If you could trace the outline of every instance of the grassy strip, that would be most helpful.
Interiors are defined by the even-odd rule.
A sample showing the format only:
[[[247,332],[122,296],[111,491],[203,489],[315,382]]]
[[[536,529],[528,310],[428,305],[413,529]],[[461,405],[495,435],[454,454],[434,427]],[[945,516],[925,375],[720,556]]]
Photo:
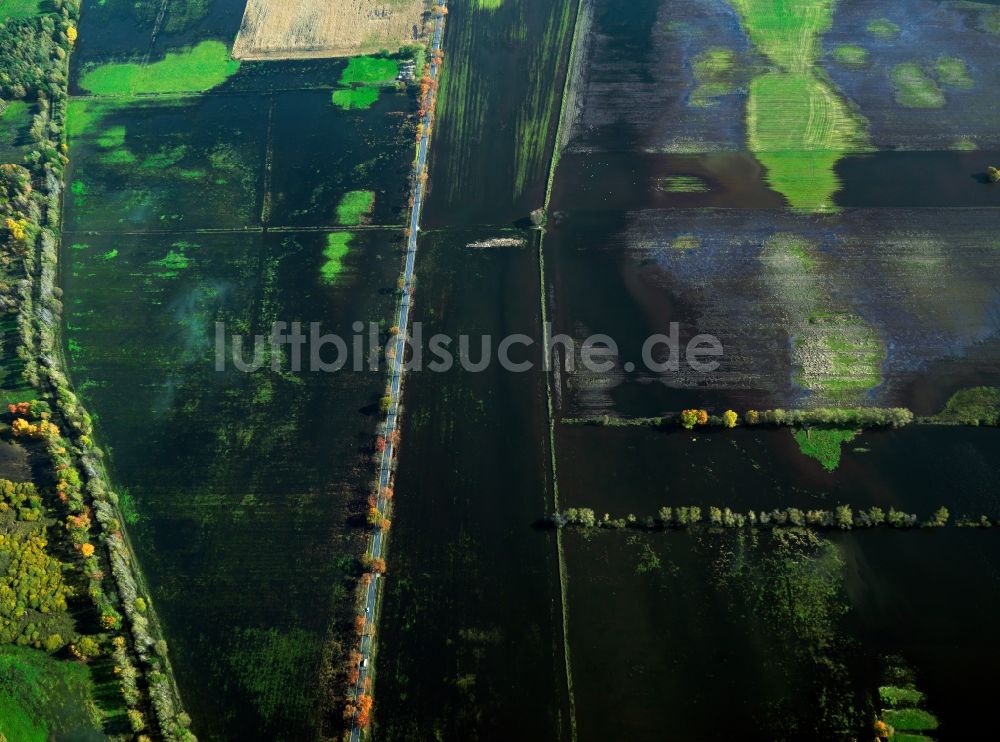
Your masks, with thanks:
[[[193,93],[206,91],[221,84],[238,71],[241,63],[230,59],[228,47],[220,41],[205,40],[193,47],[167,54],[163,60],[147,65],[132,63],[111,63],[99,66],[83,75],[80,82],[81,87],[97,95],[118,96],[175,93]]]
[[[927,731],[936,729],[939,724],[937,718],[932,714],[921,709],[911,708],[904,709],[888,709],[883,712],[883,720],[897,730],[904,731]]]
[[[569,50],[569,54],[546,185],[543,212],[547,213],[550,207],[553,185],[562,150],[566,140],[565,128],[568,124],[567,110],[573,87],[573,78],[579,62],[580,39],[582,30],[589,27],[592,10],[587,0],[578,0],[574,28]],[[562,620],[563,651],[569,710],[570,739],[575,742],[578,736],[573,675],[569,635],[568,571],[561,531],[557,531],[556,544],[560,589],[560,605]],[[553,512],[558,512],[560,507],[559,498],[556,442],[555,437],[555,413],[550,373],[545,373],[546,398]],[[544,254],[544,228],[539,233],[538,253],[540,314],[544,347],[549,348],[547,300]],[[552,358],[548,357],[545,364],[551,364]]]
[[[924,699],[924,695],[921,691],[911,688],[907,688],[895,686],[881,686],[879,689],[879,695],[882,703],[894,707],[907,707],[920,705]]]

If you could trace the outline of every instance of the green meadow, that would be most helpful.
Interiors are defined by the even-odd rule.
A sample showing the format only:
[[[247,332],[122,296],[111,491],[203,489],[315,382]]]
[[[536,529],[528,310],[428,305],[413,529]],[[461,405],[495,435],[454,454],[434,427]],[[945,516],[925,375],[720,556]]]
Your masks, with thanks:
[[[337,90],[332,93],[332,103],[342,109],[346,110],[370,108],[380,98],[380,92],[377,87],[367,86],[361,86]]]
[[[398,61],[384,57],[360,56],[351,58],[338,81],[340,85],[349,85],[357,83],[381,83],[394,81],[399,71]]]
[[[767,180],[771,187],[784,195],[791,207],[808,211],[825,211],[834,209],[833,197],[840,186],[834,167],[844,154],[867,150],[868,144],[864,119],[854,112],[815,68],[821,36],[832,24],[833,0],[805,0],[792,6],[767,0],[732,0],[751,42],[774,66],[773,70],[757,76],[751,81],[747,106],[748,145],[767,170]]]
[[[112,96],[124,96],[173,93],[193,93],[206,91],[221,84],[238,71],[240,63],[230,58],[228,46],[218,41],[207,40],[181,51],[167,54],[163,60],[144,65],[133,63],[113,63],[101,65],[85,73],[80,80],[81,87],[95,95]]]
[[[342,198],[337,208],[338,223],[345,226],[352,226],[360,224],[372,211],[375,201],[375,195],[373,191],[367,190],[360,190],[347,192]]]
[[[55,659],[41,650],[3,645],[0,649],[0,737],[12,742],[47,742],[54,739],[100,739],[100,714],[92,697],[94,685],[89,667],[80,663]]]

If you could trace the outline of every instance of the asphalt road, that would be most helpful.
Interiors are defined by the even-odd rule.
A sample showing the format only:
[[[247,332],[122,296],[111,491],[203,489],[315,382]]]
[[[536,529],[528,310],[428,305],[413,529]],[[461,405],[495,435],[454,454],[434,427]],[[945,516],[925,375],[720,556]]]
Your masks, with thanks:
[[[428,105],[423,121],[424,133],[419,143],[414,179],[414,198],[409,221],[409,237],[407,243],[400,304],[396,324],[399,329],[396,339],[389,396],[390,401],[386,422],[386,446],[380,463],[378,509],[383,512],[386,504],[383,493],[389,483],[393,458],[395,453],[391,435],[397,428],[406,338],[408,333],[420,213],[425,190],[422,175],[426,173],[432,105]],[[367,633],[362,635],[360,651],[363,661],[355,690],[356,697],[363,693],[366,681],[372,669],[371,661],[372,639]],[[370,623],[374,621],[380,576],[373,573],[365,599],[365,618]],[[384,545],[384,534],[376,525],[371,534],[367,554],[373,559],[382,557]],[[431,48],[433,53],[441,50],[444,20],[442,14],[436,18]],[[362,730],[354,723],[350,737],[352,742],[359,742]],[[431,63],[429,73],[432,80],[437,80],[439,70],[436,64]],[[428,95],[436,98],[437,91],[433,87]],[[441,6],[446,8],[446,2],[442,1]]]

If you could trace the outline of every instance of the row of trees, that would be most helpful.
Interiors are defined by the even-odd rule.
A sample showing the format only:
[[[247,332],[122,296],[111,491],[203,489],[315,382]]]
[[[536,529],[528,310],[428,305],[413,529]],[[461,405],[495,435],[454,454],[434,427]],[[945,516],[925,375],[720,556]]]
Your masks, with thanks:
[[[565,423],[614,427],[627,427],[644,426],[660,428],[679,426],[689,430],[698,427],[713,427],[734,428],[740,425],[748,426],[801,427],[817,425],[857,428],[903,427],[914,422],[914,414],[906,408],[819,408],[788,410],[776,409],[763,411],[749,410],[741,416],[733,410],[727,410],[718,416],[703,409],[686,409],[678,413],[669,413],[661,416],[642,418],[618,418],[609,416],[569,419]]]
[[[68,92],[68,56],[76,39],[79,0],[50,0],[51,12],[23,21],[8,21],[0,27],[0,96],[33,100],[36,112],[29,131],[34,146],[22,165],[0,165],[0,235],[4,256],[4,280],[0,281],[0,309],[17,310],[19,334],[18,356],[24,362],[24,379],[43,393],[47,402],[53,402],[52,420],[36,411],[36,402],[17,403],[11,412],[20,434],[30,436],[34,426],[47,453],[70,539],[81,556],[88,583],[87,592],[97,609],[101,626],[112,635],[111,650],[133,732],[156,731],[145,719],[145,687],[159,723],[159,732],[168,740],[193,740],[172,682],[166,646],[149,620],[147,600],[141,593],[113,492],[106,486],[100,451],[91,444],[92,424],[61,367],[61,292],[56,284],[62,180],[68,160],[65,127]],[[72,644],[74,656],[89,657],[94,651],[93,643],[80,639]],[[124,632],[123,613],[128,619],[134,655]],[[143,684],[134,657],[142,663],[146,675]],[[106,551],[94,548],[98,539],[106,545]]]
[[[550,517],[550,523],[559,528],[570,526],[586,528],[657,530],[703,526],[726,528],[765,527],[782,527],[787,526],[846,530],[886,526],[898,528],[941,527],[949,523],[950,513],[946,507],[940,507],[926,520],[920,521],[916,515],[891,508],[887,512],[878,506],[856,510],[849,505],[838,505],[834,510],[791,508],[742,512],[728,508],[692,506],[667,506],[660,508],[656,516],[637,517],[632,514],[614,519],[608,512],[599,517],[592,508],[571,508]],[[978,520],[962,519],[957,525],[990,527],[993,523],[985,515]]]

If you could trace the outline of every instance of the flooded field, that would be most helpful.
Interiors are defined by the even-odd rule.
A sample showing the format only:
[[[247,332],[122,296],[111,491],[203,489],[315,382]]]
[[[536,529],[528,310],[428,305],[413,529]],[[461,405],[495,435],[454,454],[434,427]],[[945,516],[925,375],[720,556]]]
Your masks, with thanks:
[[[530,211],[543,206],[551,153],[555,138],[578,3],[571,0],[507,0],[501,3],[455,2],[450,8],[444,53],[449,62],[443,67],[432,165],[431,190],[425,214],[425,223],[432,228],[480,224],[501,225],[527,221]]]
[[[982,728],[982,717],[972,710],[987,699],[991,668],[1000,650],[986,620],[999,608],[994,599],[1000,551],[993,533],[954,530],[929,533],[852,533],[805,544],[777,545],[772,536],[599,533],[587,538],[573,532],[567,540],[571,636],[580,740],[608,739],[627,729],[631,740],[662,739],[666,718],[672,733],[683,739],[710,740],[729,735],[758,739],[812,739],[864,738],[879,700],[877,689],[904,677],[926,696],[925,706],[941,721],[934,738],[960,740]]]
[[[381,625],[374,737],[381,739],[564,739],[569,732],[554,534],[533,528],[547,501],[548,450],[544,414],[544,387],[540,371],[511,375],[494,364],[480,374],[457,368],[445,373],[414,372],[407,383],[390,568]],[[436,334],[532,333],[538,322],[537,267],[532,248],[475,249],[465,246],[492,234],[451,230],[424,236],[418,272],[421,296],[414,320],[422,323],[425,336]],[[538,361],[538,350],[517,354],[516,360]],[[508,301],[512,295],[524,297],[522,302]]]
[[[562,424],[557,435],[560,469],[560,492],[566,506],[590,507],[600,514],[654,516],[662,506],[727,506],[742,512],[789,507],[831,509],[841,503],[864,509],[872,506],[915,513],[924,519],[943,504],[957,517],[1000,519],[1000,478],[993,473],[991,464],[1000,450],[1000,434],[994,429],[979,430],[938,426],[914,426],[898,431],[864,431],[842,444],[834,466],[824,468],[823,461],[805,453],[791,430],[735,430],[694,434],[629,427],[609,428]]]
[[[336,736],[344,727],[339,679],[353,634],[353,590],[362,566],[365,497],[372,474],[371,457],[385,370],[338,374],[291,372],[285,357],[279,370],[241,373],[230,358],[223,373],[216,369],[218,323],[247,339],[244,358],[249,360],[253,335],[269,335],[273,322],[319,322],[321,331],[352,338],[355,322],[374,323],[381,342],[387,338],[396,302],[417,106],[413,90],[380,87],[369,107],[348,109],[335,103],[348,61],[233,63],[227,58],[245,2],[119,4],[113,0],[84,8],[69,117],[70,165],[63,229],[62,274],[66,351],[75,386],[89,408],[166,633],[182,696],[199,739],[313,739]]]
[[[1000,386],[999,201],[985,174],[1000,152],[998,6],[990,3],[722,0],[453,0],[449,17],[412,306],[424,343],[436,333],[472,338],[471,361],[482,360],[478,340],[523,333],[537,342],[513,354],[535,367],[517,374],[497,366],[407,373],[373,684],[372,739],[870,739],[877,718],[948,741],[976,734],[1000,648],[993,635],[1000,550],[994,529],[956,527],[960,519],[1000,521],[999,434],[995,428],[920,423],[899,429],[633,426],[621,422],[702,408],[707,412],[899,406],[930,417],[967,387]],[[228,55],[246,3],[108,2],[86,7],[74,60],[61,268],[67,357],[74,384],[90,411],[161,618],[193,730],[203,739],[322,739],[345,732],[339,699],[330,690],[357,629],[353,597],[386,374],[216,371],[216,323],[245,337],[267,333],[273,321],[321,321],[323,331],[351,335],[354,321],[375,323],[381,343],[393,333],[419,99],[413,86],[396,86],[397,60],[232,61]],[[941,529],[664,528],[644,520],[664,507],[832,509],[840,505],[915,513],[922,523],[945,505],[952,519]],[[676,326],[680,343],[710,332],[725,350],[715,371],[646,369],[643,342]],[[572,507],[639,521],[623,528],[551,528],[553,511]],[[609,370],[588,370],[575,353],[596,332],[616,341]],[[578,344],[550,374],[542,370],[544,322]],[[10,106],[0,148],[19,148],[30,113]],[[0,463],[13,478],[30,465],[15,448]]]
[[[869,737],[876,718],[926,739],[962,739],[979,728],[969,705],[982,691],[1000,651],[981,618],[998,610],[988,591],[996,583],[998,549],[989,530],[959,529],[954,523],[1000,516],[1000,481],[993,473],[999,439],[991,429],[918,425],[895,431],[756,429],[686,431],[622,425],[618,418],[659,416],[691,407],[712,410],[904,405],[919,415],[935,415],[959,389],[1000,384],[996,242],[997,191],[986,183],[985,167],[996,159],[997,137],[995,4],[930,2],[921,6],[819,1],[788,6],[754,0],[595,0],[585,62],[572,82],[579,101],[556,175],[545,242],[545,289],[554,329],[578,343],[552,377],[560,507],[591,508],[597,517],[636,518],[634,526],[563,531],[565,606],[578,738],[683,739],[836,739]],[[832,509],[841,504],[913,513],[923,522],[944,505],[953,517],[948,529],[874,530],[809,536],[780,529],[660,529],[659,508]],[[675,322],[681,347],[701,332],[718,337],[725,351],[716,370],[649,370],[640,351],[652,333],[670,334]],[[580,344],[599,332],[616,341],[608,369],[592,370],[581,365]],[[953,605],[932,586],[946,583]]]

